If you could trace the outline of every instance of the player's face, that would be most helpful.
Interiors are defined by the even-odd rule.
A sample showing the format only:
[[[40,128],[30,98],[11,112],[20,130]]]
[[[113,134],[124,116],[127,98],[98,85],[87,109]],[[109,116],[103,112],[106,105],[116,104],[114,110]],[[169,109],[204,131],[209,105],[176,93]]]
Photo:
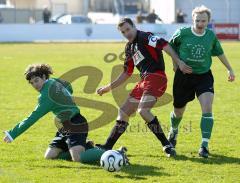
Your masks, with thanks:
[[[30,81],[29,82],[32,86],[32,87],[38,91],[40,91],[43,86],[43,85],[45,82],[46,80],[44,76],[44,78],[38,77],[32,77]]]
[[[127,39],[129,40],[127,41],[133,42],[134,38],[135,39],[137,32],[137,31],[136,27],[129,24],[130,23],[125,23],[120,27],[119,28],[119,29],[124,37]]]
[[[200,32],[204,31],[204,30],[207,26],[209,22],[208,20],[209,18],[207,13],[197,13],[195,14],[194,14],[193,18],[193,22],[194,28]]]

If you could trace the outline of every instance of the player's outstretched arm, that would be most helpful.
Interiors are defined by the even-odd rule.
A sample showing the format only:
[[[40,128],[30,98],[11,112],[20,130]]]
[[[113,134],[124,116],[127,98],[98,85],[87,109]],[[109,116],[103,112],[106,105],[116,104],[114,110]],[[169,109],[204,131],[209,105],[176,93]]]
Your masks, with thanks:
[[[174,71],[176,68],[174,67],[177,67],[178,66],[180,70],[184,73],[191,74],[192,72],[192,68],[184,63],[185,62],[181,61],[175,51],[172,49],[170,45],[165,45],[167,46],[163,47],[163,49],[168,55],[172,57],[172,62],[173,60]]]
[[[97,93],[101,96],[105,93],[106,93],[115,88],[116,88],[125,82],[130,76],[128,73],[124,72],[122,72],[117,79],[108,85],[101,87],[97,90]]]
[[[235,80],[235,75],[233,70],[226,56],[224,55],[226,54],[221,54],[223,55],[218,56],[219,59],[227,69],[228,71],[228,75],[229,73],[228,77],[228,81],[230,81],[231,82]]]
[[[4,131],[5,135],[5,136],[3,139],[3,141],[7,143],[11,143],[13,141],[19,136],[23,133],[33,125],[42,117],[50,111],[52,104],[51,106],[51,101],[41,97],[39,100],[39,103],[33,112],[26,118],[21,122],[16,125],[15,127],[10,130],[6,131]]]

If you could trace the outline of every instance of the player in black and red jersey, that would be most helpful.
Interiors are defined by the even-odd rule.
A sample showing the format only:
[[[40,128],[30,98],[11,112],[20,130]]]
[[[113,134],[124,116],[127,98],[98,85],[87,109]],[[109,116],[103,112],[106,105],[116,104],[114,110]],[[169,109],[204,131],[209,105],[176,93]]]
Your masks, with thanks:
[[[144,120],[149,128],[156,136],[160,141],[163,146],[164,151],[168,157],[176,155],[175,149],[171,145],[167,139],[162,129],[156,116],[151,113],[151,110],[157,101],[157,99],[163,95],[167,87],[167,78],[165,72],[165,68],[162,50],[163,50],[178,64],[181,69],[186,71],[189,69],[178,57],[172,48],[169,46],[167,41],[154,35],[153,34],[137,30],[131,19],[127,18],[123,18],[118,25],[118,29],[129,42],[127,44],[125,50],[126,59],[124,65],[124,70],[120,76],[114,81],[108,85],[100,88],[96,91],[100,96],[119,86],[127,80],[132,75],[135,65],[140,72],[141,80],[136,85],[123,105],[120,109],[118,117],[115,125],[105,144],[99,146],[105,149],[112,149],[112,148],[118,139],[124,132],[128,125],[129,116],[135,112],[138,111],[141,116]]]

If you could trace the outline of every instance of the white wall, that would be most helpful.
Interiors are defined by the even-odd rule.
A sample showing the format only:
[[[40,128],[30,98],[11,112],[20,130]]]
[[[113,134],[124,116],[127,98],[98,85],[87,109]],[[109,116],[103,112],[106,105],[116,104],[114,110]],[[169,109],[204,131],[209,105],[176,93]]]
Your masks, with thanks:
[[[151,0],[150,3],[150,10],[155,9],[155,13],[165,22],[163,23],[173,23],[175,20],[175,0],[168,0],[166,3],[166,0]]]
[[[61,42],[68,41],[66,42],[87,41],[124,41],[123,37],[114,24],[74,24],[70,25],[48,24],[31,24],[33,25],[25,24],[0,24],[0,42],[32,42],[50,41]],[[178,28],[184,25],[180,24],[140,24],[136,26],[141,30],[151,32],[160,36],[168,40],[176,30]]]

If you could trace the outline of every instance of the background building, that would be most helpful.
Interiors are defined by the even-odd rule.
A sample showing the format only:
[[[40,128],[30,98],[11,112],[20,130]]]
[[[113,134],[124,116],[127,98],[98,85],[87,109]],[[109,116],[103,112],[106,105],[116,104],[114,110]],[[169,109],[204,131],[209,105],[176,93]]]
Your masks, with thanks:
[[[164,23],[172,23],[176,22],[176,12],[180,9],[186,14],[185,19],[186,23],[191,23],[191,12],[194,7],[204,4],[211,9],[213,13],[212,20],[217,23],[236,23],[240,22],[240,1],[238,0],[169,0],[166,4],[166,0],[0,0],[0,11],[4,19],[3,23],[28,23],[31,18],[37,22],[42,19],[42,11],[44,7],[48,7],[51,11],[53,15],[64,13],[83,15],[87,15],[89,11],[90,12],[104,12],[109,14],[105,16],[109,16],[110,13],[114,15],[119,15],[123,16],[132,14],[133,18],[139,12],[147,13],[154,9],[157,15],[162,19]]]

